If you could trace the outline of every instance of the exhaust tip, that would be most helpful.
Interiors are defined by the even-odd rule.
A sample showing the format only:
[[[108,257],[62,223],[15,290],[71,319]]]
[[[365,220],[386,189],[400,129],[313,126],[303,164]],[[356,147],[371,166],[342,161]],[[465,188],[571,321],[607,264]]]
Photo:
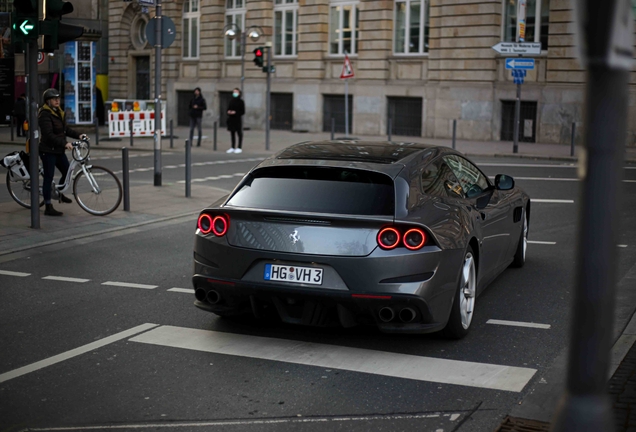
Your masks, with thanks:
[[[399,313],[399,317],[402,322],[407,323],[412,322],[416,317],[416,313],[414,309],[410,308],[402,308]]]
[[[216,291],[214,290],[210,290],[209,292],[208,290],[206,297],[207,301],[211,304],[215,304],[219,302],[221,298],[220,294]]]
[[[195,297],[197,300],[202,302],[206,300],[206,294],[205,290],[201,288],[197,288],[195,291]]]
[[[381,321],[387,323],[393,320],[395,316],[395,313],[392,308],[388,307],[385,307],[381,308],[378,315]]]

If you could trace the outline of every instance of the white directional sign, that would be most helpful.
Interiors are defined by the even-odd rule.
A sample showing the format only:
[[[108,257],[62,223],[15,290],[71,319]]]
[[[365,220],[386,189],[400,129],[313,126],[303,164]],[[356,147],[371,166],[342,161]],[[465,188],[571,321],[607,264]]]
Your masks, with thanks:
[[[505,69],[522,70],[530,70],[534,69],[535,65],[534,59],[512,58],[507,58],[505,62]]]
[[[523,55],[536,55],[541,54],[541,42],[523,43],[505,42],[501,42],[491,47],[500,54],[504,54],[508,55],[512,54]]]

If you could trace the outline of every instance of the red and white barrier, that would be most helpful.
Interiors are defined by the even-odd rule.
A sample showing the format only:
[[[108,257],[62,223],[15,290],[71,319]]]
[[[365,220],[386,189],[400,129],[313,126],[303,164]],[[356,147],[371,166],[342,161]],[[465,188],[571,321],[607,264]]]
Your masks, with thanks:
[[[109,137],[129,137],[132,132],[133,136],[154,136],[155,130],[155,111],[116,111],[118,112],[108,111]],[[161,111],[161,135],[166,136],[166,119],[165,112]],[[132,131],[130,121],[132,118]]]

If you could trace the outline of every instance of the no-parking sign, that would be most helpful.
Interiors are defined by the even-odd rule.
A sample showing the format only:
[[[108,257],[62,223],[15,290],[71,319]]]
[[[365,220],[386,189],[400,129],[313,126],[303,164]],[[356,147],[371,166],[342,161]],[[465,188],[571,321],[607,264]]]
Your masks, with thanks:
[[[39,65],[44,63],[45,57],[44,53],[42,52],[38,52],[37,63]]]

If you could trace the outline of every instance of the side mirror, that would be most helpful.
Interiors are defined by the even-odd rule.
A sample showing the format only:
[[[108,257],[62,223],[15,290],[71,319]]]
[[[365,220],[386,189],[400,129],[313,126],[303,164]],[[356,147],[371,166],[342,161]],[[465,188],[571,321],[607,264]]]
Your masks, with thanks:
[[[495,178],[495,186],[497,190],[510,190],[514,188],[514,179],[510,176],[502,174],[498,174]]]

